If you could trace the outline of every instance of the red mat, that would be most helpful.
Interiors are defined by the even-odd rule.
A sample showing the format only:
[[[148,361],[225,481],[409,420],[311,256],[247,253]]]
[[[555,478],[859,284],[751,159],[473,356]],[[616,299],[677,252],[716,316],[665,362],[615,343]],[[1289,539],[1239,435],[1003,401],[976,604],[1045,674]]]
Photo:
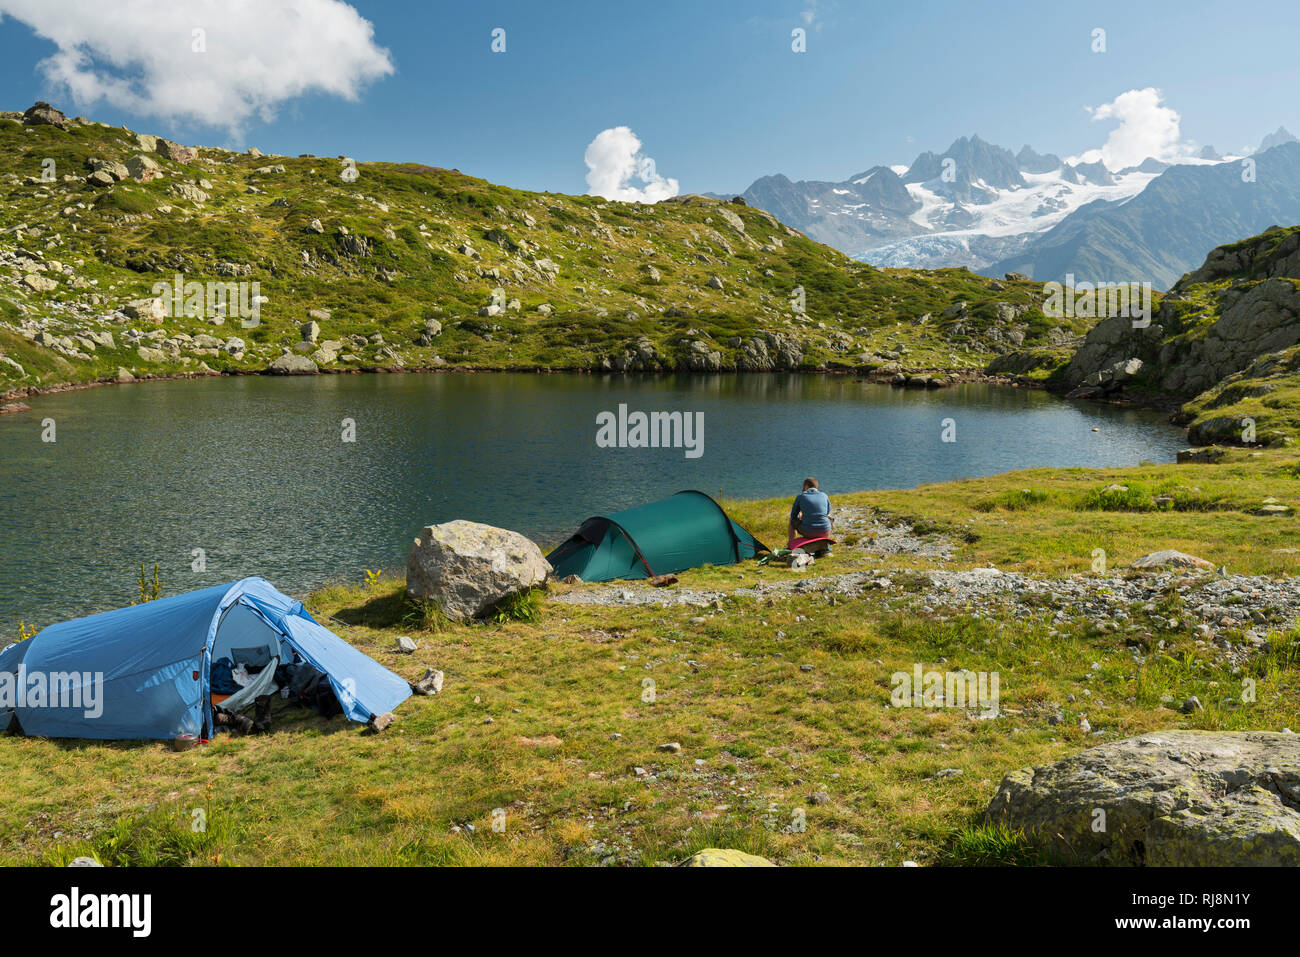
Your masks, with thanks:
[[[793,538],[788,541],[787,548],[792,549],[806,546],[812,544],[823,543],[828,547],[836,543],[835,540],[826,535],[807,538]]]

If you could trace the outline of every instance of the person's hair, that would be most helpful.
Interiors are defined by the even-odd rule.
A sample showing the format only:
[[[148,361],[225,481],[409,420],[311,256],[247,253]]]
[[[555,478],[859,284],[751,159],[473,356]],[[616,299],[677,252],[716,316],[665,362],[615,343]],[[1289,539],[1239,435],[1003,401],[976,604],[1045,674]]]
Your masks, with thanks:
[[[815,488],[813,489],[819,488],[817,478],[809,477],[804,480],[803,485],[803,489]]]

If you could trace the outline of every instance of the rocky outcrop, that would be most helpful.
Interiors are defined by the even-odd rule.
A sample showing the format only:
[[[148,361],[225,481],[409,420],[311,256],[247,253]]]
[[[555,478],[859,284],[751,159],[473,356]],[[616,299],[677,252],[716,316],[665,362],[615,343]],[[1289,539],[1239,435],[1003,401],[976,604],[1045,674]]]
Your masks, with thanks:
[[[767,371],[798,368],[804,357],[803,347],[798,341],[781,333],[766,332],[759,336],[736,341],[735,345],[740,350],[736,366],[742,371]]]
[[[993,376],[1002,375],[1025,375],[1037,369],[1052,367],[1063,361],[1059,355],[1049,350],[1040,350],[1028,349],[1005,353],[992,360],[985,369],[986,374]]]
[[[986,812],[987,821],[1025,830],[1064,856],[1085,862],[1158,866],[1300,866],[1300,735],[1271,732],[1217,732],[1177,730],[1152,733],[1093,748],[1051,765],[1019,770],[1006,776]]]
[[[1090,379],[1094,387],[1100,385],[1106,371],[1122,367],[1135,360],[1144,364],[1154,362],[1158,355],[1161,343],[1165,336],[1164,328],[1156,318],[1147,326],[1134,326],[1135,319],[1123,316],[1116,316],[1103,320],[1091,329],[1063,372],[1063,383],[1071,390],[1083,387]]]
[[[1167,343],[1156,358],[1162,367],[1161,389],[1170,394],[1191,397],[1208,389],[1227,376],[1245,369],[1259,356],[1285,349],[1300,342],[1300,281],[1279,278],[1266,280],[1244,288],[1229,287],[1218,294],[1220,317],[1206,331],[1203,339],[1195,338]]]
[[[682,358],[679,362],[679,367],[694,372],[719,372],[722,368],[722,355],[720,351],[711,348],[709,344],[698,339],[690,342]]]
[[[1213,250],[1201,268],[1183,277],[1147,323],[1124,316],[1114,316],[1097,323],[1062,374],[1066,389],[1114,390],[1138,376],[1163,394],[1188,400],[1210,389],[1226,378],[1247,369],[1263,355],[1280,352],[1300,342],[1300,232],[1296,231],[1271,231],[1251,240]],[[1230,285],[1206,289],[1198,283],[1218,282],[1232,277]]]
[[[426,526],[414,541],[407,558],[406,594],[410,597],[434,602],[448,618],[460,620],[482,616],[513,595],[546,582],[553,570],[535,543],[516,532],[463,520],[456,520],[448,523]]]
[[[1203,265],[1184,276],[1171,291],[1177,292],[1193,284],[1214,282],[1227,278],[1254,276],[1263,278],[1300,276],[1300,232],[1289,232],[1275,225],[1258,236],[1262,243],[1254,239],[1215,248],[1208,255]],[[1282,237],[1275,245],[1270,240],[1277,238],[1281,233]]]
[[[618,372],[643,371],[658,371],[662,366],[657,350],[653,342],[648,337],[642,337],[622,351],[603,360],[602,369]]]
[[[38,101],[24,112],[22,122],[26,125],[49,125],[61,129],[66,129],[68,121],[66,115],[54,108],[50,104],[43,101]]]

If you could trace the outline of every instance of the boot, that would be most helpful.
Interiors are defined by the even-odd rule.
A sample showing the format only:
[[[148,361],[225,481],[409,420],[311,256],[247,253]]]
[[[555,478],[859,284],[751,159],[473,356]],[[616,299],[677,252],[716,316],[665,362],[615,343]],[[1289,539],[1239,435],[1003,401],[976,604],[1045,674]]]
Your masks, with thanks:
[[[253,721],[246,716],[220,708],[215,709],[215,726],[227,728],[233,733],[246,734],[251,733],[255,727]]]
[[[269,695],[263,695],[255,698],[255,718],[253,724],[253,730],[257,733],[265,733],[271,730],[271,699]]]

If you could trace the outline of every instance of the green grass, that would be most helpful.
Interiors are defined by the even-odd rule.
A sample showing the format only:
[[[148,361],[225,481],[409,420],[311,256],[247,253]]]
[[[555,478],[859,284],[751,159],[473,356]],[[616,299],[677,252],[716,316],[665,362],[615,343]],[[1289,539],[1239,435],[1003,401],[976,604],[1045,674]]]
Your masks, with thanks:
[[[1045,862],[1044,854],[1035,840],[1020,830],[1008,828],[1000,824],[977,824],[958,831],[943,850],[938,863],[951,866],[987,867],[994,866],[1034,866]]]

